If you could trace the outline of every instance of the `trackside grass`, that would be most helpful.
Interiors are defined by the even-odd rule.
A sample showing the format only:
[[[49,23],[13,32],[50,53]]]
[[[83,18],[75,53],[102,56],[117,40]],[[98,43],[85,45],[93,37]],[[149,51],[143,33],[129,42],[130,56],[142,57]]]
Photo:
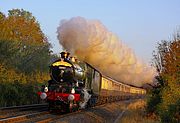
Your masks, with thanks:
[[[139,100],[141,101],[138,101],[129,105],[128,106],[125,112],[122,117],[119,121],[119,123],[159,123],[159,122],[154,116],[148,117],[147,116],[145,110],[145,105],[146,105],[144,100]]]

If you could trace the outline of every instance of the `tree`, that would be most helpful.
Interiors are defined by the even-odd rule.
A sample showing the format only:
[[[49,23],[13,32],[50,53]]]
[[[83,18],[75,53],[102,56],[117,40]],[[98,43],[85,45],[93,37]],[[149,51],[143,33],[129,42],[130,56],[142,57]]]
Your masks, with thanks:
[[[0,26],[1,27],[0,30],[1,34],[0,35],[0,39],[3,40],[15,41],[28,42],[35,45],[40,44],[47,42],[47,39],[42,31],[41,31],[39,23],[38,23],[33,15],[29,12],[22,9],[21,10],[17,9],[11,9],[13,10],[9,10],[8,16],[3,19]]]
[[[177,35],[173,41],[169,42],[169,50],[165,55],[165,61],[166,61],[164,65],[165,67],[161,74],[162,77],[166,83],[166,85],[162,90],[162,102],[159,106],[160,112],[163,122],[178,122],[178,119],[180,122],[180,116],[179,112],[180,106],[180,38],[178,34]]]
[[[30,74],[37,71],[43,72],[44,71],[48,71],[48,67],[51,57],[51,52],[50,48],[51,46],[48,42],[46,37],[42,31],[40,27],[40,25],[36,20],[34,16],[31,15],[33,14],[29,12],[22,9],[14,9],[7,11],[9,12],[7,17],[4,16],[4,14],[0,13],[0,17],[3,19],[0,19],[0,32],[1,30],[0,37],[1,58],[0,59],[10,66],[15,68],[18,72],[19,71],[27,73],[31,73]]]
[[[157,52],[154,52],[153,57],[154,55],[154,59],[153,59],[155,67],[156,67],[158,72],[158,76],[156,77],[159,83],[159,86],[153,89],[149,95],[149,100],[148,105],[150,110],[150,104],[151,105],[153,105],[153,110],[150,111],[152,111],[157,113],[160,117],[162,122],[168,123],[173,122],[179,122],[180,120],[179,109],[180,111],[180,33],[178,32],[175,36],[173,40],[169,41],[163,41],[160,43],[158,43]]]
[[[49,79],[48,68],[52,56],[50,48],[52,46],[48,42],[46,37],[42,31],[39,24],[31,13],[22,9],[14,9],[9,11],[8,16],[6,16],[0,12],[0,70],[0,106],[7,106],[27,104],[37,103],[37,98],[38,86],[45,82]]]
[[[5,16],[1,11],[0,13],[0,21],[4,19],[5,17]]]

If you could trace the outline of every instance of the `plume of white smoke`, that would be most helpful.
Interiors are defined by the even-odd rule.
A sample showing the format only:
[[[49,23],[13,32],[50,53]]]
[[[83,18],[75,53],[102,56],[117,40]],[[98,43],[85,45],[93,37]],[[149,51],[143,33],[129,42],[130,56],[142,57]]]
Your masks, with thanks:
[[[152,79],[154,78],[155,73],[155,69],[149,67],[145,64],[138,60],[133,51],[120,41],[118,37],[114,34],[106,29],[106,28],[100,21],[96,20],[87,20],[81,17],[74,17],[69,20],[65,20],[61,21],[60,25],[57,30],[59,42],[63,47],[65,49],[72,54],[76,56],[81,60],[85,61],[93,66],[104,74],[112,78],[125,83],[137,86],[141,86],[146,83],[152,83]]]

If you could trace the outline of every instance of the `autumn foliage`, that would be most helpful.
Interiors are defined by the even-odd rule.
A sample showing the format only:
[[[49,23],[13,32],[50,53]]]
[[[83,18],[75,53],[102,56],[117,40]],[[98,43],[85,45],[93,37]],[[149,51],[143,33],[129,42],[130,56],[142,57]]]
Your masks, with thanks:
[[[15,9],[9,10],[7,16],[0,11],[0,95],[0,106],[7,106],[27,104],[38,103],[37,91],[40,89],[40,85],[46,83],[49,78],[48,67],[50,63],[53,56],[50,49],[50,45],[48,42],[47,38],[40,28],[40,25],[33,15],[29,12],[22,9]]]
[[[158,44],[158,48],[156,54],[154,51],[154,58],[153,62],[156,67],[158,72],[158,76],[156,77],[158,81],[158,86],[153,89],[149,95],[147,110],[152,113],[153,112],[157,114],[160,118],[162,123],[179,122],[180,120],[180,34],[179,32],[173,37],[175,38],[171,41],[162,41],[162,42]]]
[[[31,13],[22,9],[21,10],[17,9],[12,9],[14,10],[9,10],[8,16],[7,17],[1,13],[0,18],[1,22],[0,23],[0,39],[3,40],[16,41],[20,41],[27,42],[33,44],[41,44],[48,41],[47,40],[47,39],[42,31],[41,31],[39,23],[36,21],[35,17],[33,17]]]

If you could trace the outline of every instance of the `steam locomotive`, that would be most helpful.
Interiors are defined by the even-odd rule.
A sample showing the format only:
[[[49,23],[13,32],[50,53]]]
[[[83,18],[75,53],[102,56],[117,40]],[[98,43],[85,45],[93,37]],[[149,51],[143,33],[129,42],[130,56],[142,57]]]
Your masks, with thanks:
[[[146,90],[136,87],[125,84],[112,79],[111,78],[104,75],[96,69],[89,64],[84,62],[79,61],[73,57],[70,57],[70,54],[66,52],[61,52],[61,58],[58,60],[52,63],[50,67],[50,74],[51,80],[48,81],[48,86],[43,88],[42,92],[37,92],[40,97],[40,98],[47,101],[49,105],[49,110],[59,109],[60,111],[65,112],[71,112],[89,107],[115,101],[128,99],[133,98],[137,98],[141,97],[146,94]]]

